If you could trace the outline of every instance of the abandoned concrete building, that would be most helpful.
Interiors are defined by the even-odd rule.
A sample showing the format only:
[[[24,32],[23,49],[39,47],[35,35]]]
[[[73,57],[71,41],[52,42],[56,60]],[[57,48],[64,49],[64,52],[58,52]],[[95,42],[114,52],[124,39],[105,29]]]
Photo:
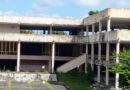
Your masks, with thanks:
[[[88,66],[84,63],[90,63],[92,69],[97,75],[97,81],[100,82],[101,80],[101,75],[104,75],[106,84],[107,86],[109,83],[109,77],[112,75],[108,71],[108,65],[112,63],[118,63],[120,58],[116,57],[115,60],[112,56],[112,51],[116,51],[117,54],[124,49],[130,49],[130,13],[130,9],[123,9],[125,8],[118,9],[113,8],[109,8],[102,11],[97,14],[92,15],[82,19],[64,18],[50,18],[38,17],[16,16],[0,16],[0,70],[10,70],[19,72],[20,71],[30,71],[41,70],[45,69],[51,72],[57,71],[62,72],[66,72],[80,66],[84,64],[85,68]],[[115,80],[116,82],[116,87],[118,87],[119,74],[117,72]]]

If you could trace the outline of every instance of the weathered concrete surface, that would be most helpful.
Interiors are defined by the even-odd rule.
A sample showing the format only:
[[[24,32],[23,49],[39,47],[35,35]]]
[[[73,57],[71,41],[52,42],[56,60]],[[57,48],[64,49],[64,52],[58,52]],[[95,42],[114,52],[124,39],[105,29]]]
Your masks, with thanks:
[[[67,18],[54,18],[40,17],[36,17],[22,16],[0,16],[0,23],[7,23],[14,24],[29,25],[40,25],[45,26],[43,25],[47,26],[51,26],[55,25],[56,26],[60,26],[61,24],[61,26],[65,25],[70,26],[74,26],[81,25],[82,19]]]
[[[112,31],[108,32],[102,32],[101,34],[97,33],[93,35],[88,36],[90,37],[80,36],[75,36],[59,35],[43,35],[27,34],[22,34],[6,33],[0,33],[0,41],[15,41],[19,42],[17,41],[26,42],[40,42],[49,43],[53,42],[58,43],[83,43],[85,44],[87,42],[91,43],[93,42],[97,42],[102,41],[100,42],[112,41],[116,41],[117,39],[117,31]]]
[[[25,72],[21,73],[14,73],[16,72],[12,73],[14,72],[10,73],[12,72],[6,73],[3,72],[3,74],[1,71],[0,76],[0,81],[7,81],[5,80],[9,79],[19,82],[27,82],[27,81],[31,82],[37,80],[51,81],[57,81],[57,79],[56,74],[50,74],[38,73],[40,74],[34,73],[23,73]]]
[[[64,86],[60,85],[51,84],[47,83],[44,83],[39,81],[31,82],[32,83],[24,82],[11,82],[11,89],[8,89],[9,85],[9,84],[8,80],[7,82],[0,82],[0,90],[67,90]]]
[[[21,34],[7,33],[0,33],[0,41],[14,41],[29,42],[44,42],[48,43],[52,42],[59,43],[86,43],[87,40],[86,37],[80,36],[74,36],[60,35],[43,35],[29,34]]]
[[[120,19],[125,18],[123,19],[128,18],[130,18],[130,9],[124,8],[108,8],[104,10],[97,14],[92,15],[87,17],[83,19],[83,25],[90,25],[94,23],[98,22],[105,19],[109,17],[112,18],[116,18]]]

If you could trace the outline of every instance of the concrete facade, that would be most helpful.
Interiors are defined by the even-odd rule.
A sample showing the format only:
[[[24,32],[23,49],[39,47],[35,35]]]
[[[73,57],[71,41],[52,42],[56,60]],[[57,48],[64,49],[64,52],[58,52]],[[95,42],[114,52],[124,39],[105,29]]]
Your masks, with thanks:
[[[63,71],[67,72],[69,70],[79,67],[85,63],[85,67],[90,62],[92,70],[96,73],[97,77],[97,82],[101,82],[104,76],[106,85],[109,85],[110,81],[111,73],[108,72],[108,65],[112,63],[119,63],[119,58],[114,59],[112,55],[112,51],[116,51],[117,54],[124,49],[130,49],[130,23],[130,9],[123,9],[125,8],[118,9],[112,8],[108,8],[98,13],[87,17],[83,19],[55,18],[34,17],[14,16],[0,16],[0,63],[1,61],[0,70],[16,70],[17,72],[24,71],[33,71],[38,70],[42,71],[47,70],[51,72],[58,71]],[[118,90],[119,82],[119,75],[118,72],[115,76],[115,86]],[[14,66],[12,69],[10,64]],[[87,72],[86,67],[84,72]],[[82,53],[86,53],[86,57],[84,54]],[[103,72],[105,68],[105,74]]]

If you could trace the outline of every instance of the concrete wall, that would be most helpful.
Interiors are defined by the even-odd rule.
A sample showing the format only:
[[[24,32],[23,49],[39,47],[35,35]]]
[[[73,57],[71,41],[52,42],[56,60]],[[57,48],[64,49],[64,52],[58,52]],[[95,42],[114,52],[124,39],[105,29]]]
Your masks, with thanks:
[[[123,19],[128,18],[130,18],[130,9],[126,8],[111,8],[110,10],[109,8],[110,12],[109,13],[110,17],[115,18],[125,18]]]
[[[0,33],[19,33],[20,31],[20,26],[15,24],[0,24]]]
[[[90,37],[75,36],[58,35],[42,35],[26,34],[11,34],[7,33],[9,34],[5,33],[7,34],[0,33],[0,41],[18,41],[20,40],[22,42],[38,42],[53,43],[51,42],[60,43],[76,43],[74,44],[78,43],[85,44],[86,42],[90,42],[88,43],[103,41],[101,42],[110,41],[116,41],[117,39],[117,31],[109,31],[111,32],[106,32],[101,34],[97,33],[93,35],[88,36]]]
[[[20,70],[23,71],[33,71],[40,70],[38,71],[50,70],[48,69],[49,63],[48,61],[28,61],[22,60],[21,63]],[[42,69],[42,66],[45,66],[45,69]]]
[[[85,18],[84,17],[83,24],[84,25],[90,25],[94,23],[98,22],[103,19],[108,17],[109,15],[109,9],[106,9],[100,12],[100,13],[89,16]]]
[[[52,42],[67,43],[86,43],[87,40],[86,37],[80,36],[74,36],[60,35],[43,35],[29,34],[21,34],[7,33],[2,34],[4,33],[0,33],[0,41],[20,41],[18,40],[25,42],[47,42],[45,43],[50,42],[48,43]]]

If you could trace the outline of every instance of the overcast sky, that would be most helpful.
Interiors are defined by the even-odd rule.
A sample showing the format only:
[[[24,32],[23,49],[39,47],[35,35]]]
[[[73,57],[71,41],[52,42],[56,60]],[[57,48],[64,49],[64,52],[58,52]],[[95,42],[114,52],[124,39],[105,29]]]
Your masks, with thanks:
[[[82,18],[88,15],[88,11],[93,10],[102,10],[106,8],[130,8],[130,0],[0,0],[0,15],[14,15],[31,16],[36,16],[53,17],[69,17],[78,18]]]

